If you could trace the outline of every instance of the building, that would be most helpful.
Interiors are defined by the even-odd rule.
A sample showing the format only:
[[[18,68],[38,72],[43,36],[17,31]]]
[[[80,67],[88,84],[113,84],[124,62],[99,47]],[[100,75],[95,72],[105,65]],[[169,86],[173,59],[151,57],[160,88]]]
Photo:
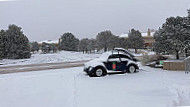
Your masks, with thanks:
[[[53,44],[58,47],[59,41],[60,40],[45,40],[37,43],[41,46],[43,42],[50,44]]]
[[[143,39],[144,39],[144,43],[145,47],[149,48],[153,48],[152,47],[155,42],[154,37],[153,36],[155,32],[151,32],[151,31],[152,30],[148,29],[147,33],[142,33]]]
[[[141,34],[144,40],[144,46],[147,48],[152,48],[152,47],[155,42],[153,35],[154,35],[155,31],[153,30],[148,29],[148,31],[146,32],[142,32]],[[127,33],[120,35],[120,37],[123,37],[128,38],[128,33]]]

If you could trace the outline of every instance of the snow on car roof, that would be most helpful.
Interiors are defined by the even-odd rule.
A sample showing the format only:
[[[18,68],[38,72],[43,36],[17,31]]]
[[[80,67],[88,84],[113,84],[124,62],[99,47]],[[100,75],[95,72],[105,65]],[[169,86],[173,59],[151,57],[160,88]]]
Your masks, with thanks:
[[[122,54],[126,55],[124,52],[120,51],[121,52],[117,51],[111,50],[113,51],[109,51],[104,53],[100,56],[101,59],[106,58],[108,58],[110,55],[115,54]]]
[[[121,52],[124,51],[123,53],[124,53],[132,57],[133,57],[135,56],[131,53],[132,52],[128,50],[123,48],[115,48],[113,49]]]

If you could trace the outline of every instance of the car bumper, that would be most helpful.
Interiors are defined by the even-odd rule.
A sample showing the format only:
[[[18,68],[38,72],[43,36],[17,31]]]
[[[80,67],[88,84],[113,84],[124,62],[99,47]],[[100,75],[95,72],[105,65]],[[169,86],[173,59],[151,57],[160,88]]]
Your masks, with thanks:
[[[89,68],[84,67],[84,70],[83,71],[87,73],[89,72]]]
[[[82,70],[88,74],[92,74],[94,69],[93,67],[84,67],[84,70]]]

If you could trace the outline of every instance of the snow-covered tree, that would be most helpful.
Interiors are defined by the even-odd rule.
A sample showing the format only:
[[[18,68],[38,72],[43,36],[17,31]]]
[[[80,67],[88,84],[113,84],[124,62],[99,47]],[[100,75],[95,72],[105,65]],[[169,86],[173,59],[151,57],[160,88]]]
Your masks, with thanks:
[[[59,49],[61,50],[74,51],[78,51],[78,49],[79,39],[78,39],[71,33],[65,33],[61,36],[61,40],[59,44]]]
[[[15,25],[9,25],[8,30],[7,29],[3,37],[3,43],[4,53],[3,51],[4,55],[3,56],[4,58],[17,59],[29,58],[31,57],[30,50],[29,41],[27,37],[25,36],[21,30],[22,28]]]
[[[78,48],[79,46],[79,51],[82,51],[83,53],[86,52],[86,53],[90,52],[91,54],[91,51],[94,51],[96,46],[96,40],[95,39],[91,39],[85,38],[81,40],[80,40],[79,44]]]
[[[119,38],[118,41],[118,46],[116,47],[119,47],[127,49],[129,46],[129,40],[126,38]]]
[[[85,38],[81,40],[80,40],[79,44],[78,48],[79,46],[79,51],[82,51],[84,53],[86,50],[87,52],[88,39],[89,38]]]
[[[138,30],[131,29],[131,30],[128,35],[129,48],[131,48],[135,49],[135,53],[137,53],[137,49],[140,49],[144,47],[144,41],[141,34]]]
[[[104,52],[108,51],[107,50],[112,48],[114,46],[111,46],[115,44],[113,42],[114,40],[113,41],[114,36],[111,31],[104,31],[99,33],[98,34],[96,37],[98,49],[104,49]]]
[[[167,38],[164,34],[164,33],[163,29],[159,29],[159,30],[155,32],[154,37],[155,41],[156,41],[153,45],[153,49],[157,54],[160,53],[164,54],[168,54],[171,52],[167,52],[172,50],[168,48],[170,48],[169,45],[173,45],[169,43],[171,42],[167,41]]]
[[[39,44],[36,42],[32,42],[31,45],[31,52],[35,53],[33,52],[37,51],[38,53],[39,49]]]
[[[88,39],[89,38],[83,38],[85,39],[81,39],[79,43],[79,47],[78,45],[79,49],[80,52],[81,50],[84,54],[85,51],[87,51]]]
[[[120,43],[118,42],[120,42],[120,38],[117,36],[114,35],[110,37],[109,45],[109,49],[112,49],[116,47],[119,47]]]
[[[96,37],[96,48],[97,46],[99,50],[102,49],[104,49],[104,51],[110,50],[116,47],[128,48],[129,44],[129,40],[126,38],[121,38],[118,36],[113,35],[111,32],[112,31],[105,31],[98,33],[98,35]]]
[[[5,53],[5,48],[6,50],[5,46],[6,48],[6,43],[7,39],[5,35],[5,31],[3,30],[1,30],[0,33],[0,58],[4,58],[6,54]]]
[[[190,42],[190,33],[188,29],[187,28],[186,18],[185,17],[181,17],[177,16],[179,17],[173,17],[167,18],[165,23],[161,26],[163,27],[157,31],[154,36],[156,43],[154,45],[154,50],[159,53],[169,53],[176,54],[176,59],[179,59],[179,53],[185,50],[186,49]]]
[[[94,39],[89,39],[88,42],[87,48],[90,53],[95,50],[96,46],[97,48],[96,44],[96,40]]]

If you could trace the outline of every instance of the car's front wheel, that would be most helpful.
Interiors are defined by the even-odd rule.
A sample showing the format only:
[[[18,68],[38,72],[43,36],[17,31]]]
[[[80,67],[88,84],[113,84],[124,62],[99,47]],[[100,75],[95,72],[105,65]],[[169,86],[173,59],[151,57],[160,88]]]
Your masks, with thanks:
[[[107,73],[106,69],[102,67],[96,67],[94,73],[96,77],[98,77],[105,76]]]
[[[130,73],[135,73],[136,71],[136,67],[133,65],[129,65],[128,68],[127,72],[128,71]]]

